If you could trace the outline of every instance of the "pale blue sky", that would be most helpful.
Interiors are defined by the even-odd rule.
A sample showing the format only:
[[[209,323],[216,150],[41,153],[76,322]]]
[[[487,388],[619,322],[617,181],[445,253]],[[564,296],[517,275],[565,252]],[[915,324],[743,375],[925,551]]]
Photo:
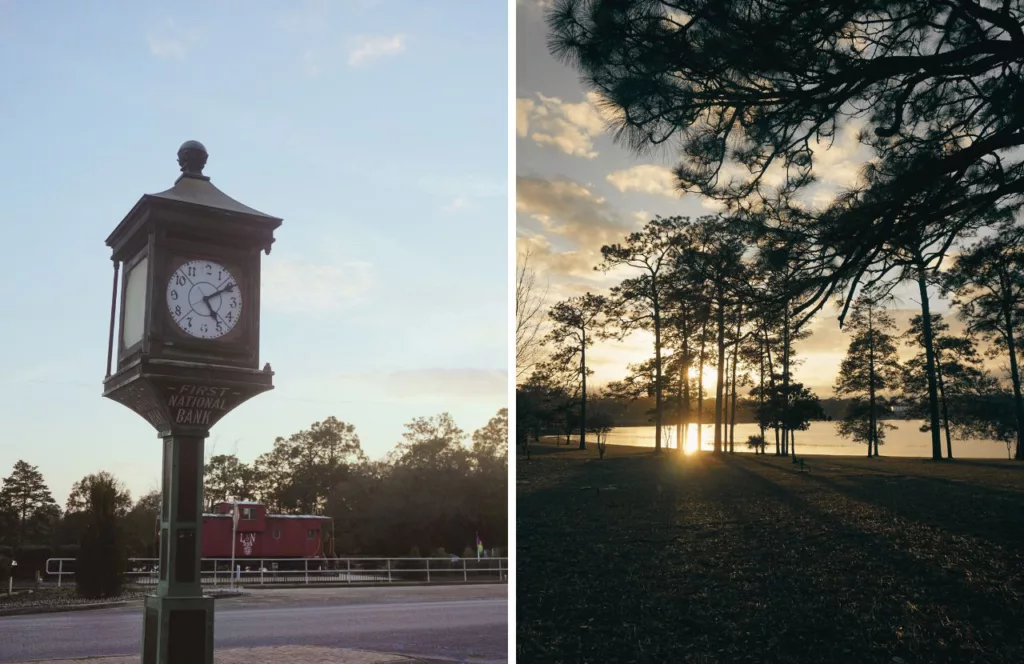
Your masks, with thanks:
[[[103,469],[122,477],[134,495],[159,487],[159,445],[152,428],[130,410],[102,398],[112,268],[104,239],[142,194],[166,190],[178,175],[175,152],[183,140],[201,140],[211,153],[205,172],[223,192],[258,210],[285,218],[272,254],[265,258],[261,360],[273,363],[277,389],[240,407],[215,427],[208,443],[248,461],[271,447],[272,441],[332,415],[354,424],[369,455],[380,458],[400,439],[405,421],[448,411],[468,433],[481,426],[507,401],[507,4],[502,0],[281,2],[230,0],[153,3],[96,0],[60,3],[0,2],[0,116],[4,124],[2,237],[5,243],[0,381],[0,477],[20,458],[40,467],[60,504],[74,480]]]

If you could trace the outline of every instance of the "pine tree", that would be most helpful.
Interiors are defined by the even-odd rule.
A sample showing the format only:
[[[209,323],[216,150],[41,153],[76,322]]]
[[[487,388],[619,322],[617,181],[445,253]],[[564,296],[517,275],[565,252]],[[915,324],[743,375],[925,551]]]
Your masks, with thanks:
[[[975,397],[989,388],[991,380],[984,372],[981,358],[971,337],[949,334],[949,325],[943,321],[941,314],[931,314],[932,343],[941,423],[945,436],[947,452],[947,458],[953,458],[951,442],[952,430],[961,419],[967,399]],[[922,315],[912,317],[910,327],[904,335],[906,345],[922,350],[905,364],[906,378],[903,391],[910,404],[912,415],[928,417],[927,357],[924,349],[925,339]],[[931,424],[929,420],[924,426],[930,429]]]
[[[852,308],[847,327],[853,334],[846,356],[842,362],[835,388],[836,395],[855,397],[839,427],[840,435],[868,443],[868,457],[878,456],[878,447],[884,438],[884,429],[895,427],[879,422],[879,416],[888,407],[884,392],[898,389],[902,375],[902,369],[899,363],[895,338],[891,333],[896,328],[892,317],[870,296],[862,295]]]
[[[555,304],[548,313],[553,325],[547,339],[556,346],[551,355],[551,362],[568,371],[571,369],[578,370],[580,399],[579,406],[579,449],[586,449],[585,439],[587,394],[586,378],[593,371],[587,367],[586,351],[593,343],[595,336],[601,336],[608,300],[604,297],[587,293],[583,296],[573,297]]]
[[[0,493],[0,512],[7,514],[9,519],[14,521],[14,535],[13,542],[15,546],[21,545],[38,532],[44,518],[54,513],[56,504],[38,468],[20,460],[15,464],[12,474],[4,479]]]

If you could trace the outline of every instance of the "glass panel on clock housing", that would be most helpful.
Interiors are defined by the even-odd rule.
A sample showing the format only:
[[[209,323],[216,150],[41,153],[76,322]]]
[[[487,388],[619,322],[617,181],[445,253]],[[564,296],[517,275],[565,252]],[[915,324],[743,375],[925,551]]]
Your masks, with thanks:
[[[124,299],[123,348],[128,348],[142,340],[143,333],[146,297],[146,286],[148,270],[148,257],[143,259],[128,273]]]

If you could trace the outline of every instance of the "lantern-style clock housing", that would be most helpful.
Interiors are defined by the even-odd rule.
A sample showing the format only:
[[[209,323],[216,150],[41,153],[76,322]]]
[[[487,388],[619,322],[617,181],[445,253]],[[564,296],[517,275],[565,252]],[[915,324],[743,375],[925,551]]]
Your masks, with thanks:
[[[143,196],[107,238],[115,268],[108,370],[104,394],[139,412],[160,430],[174,424],[210,426],[230,409],[225,403],[220,415],[190,414],[179,416],[173,411],[175,390],[216,391],[210,381],[222,387],[230,383],[252,384],[256,392],[241,384],[238,403],[270,387],[270,371],[259,371],[259,345],[261,254],[270,252],[273,234],[283,220],[246,206],[222,192],[202,172],[209,154],[200,142],[188,141],[177,152],[181,175],[170,190]],[[126,392],[134,377],[150,377]]]

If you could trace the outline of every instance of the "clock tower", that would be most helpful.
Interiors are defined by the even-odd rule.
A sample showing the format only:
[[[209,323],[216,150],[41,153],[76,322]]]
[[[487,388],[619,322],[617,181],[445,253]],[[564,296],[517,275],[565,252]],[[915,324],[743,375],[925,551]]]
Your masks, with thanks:
[[[274,232],[283,221],[244,205],[217,189],[203,172],[209,153],[198,141],[186,141],[177,152],[181,174],[169,190],[143,196],[107,238],[114,269],[106,374],[103,395],[133,410],[153,426],[163,445],[162,500],[159,579],[156,595],[146,598],[142,646],[142,664],[213,663],[213,600],[201,594],[201,552],[204,443],[211,427],[236,407],[256,395],[273,388],[270,364],[259,367],[260,275],[262,253],[270,254]]]

